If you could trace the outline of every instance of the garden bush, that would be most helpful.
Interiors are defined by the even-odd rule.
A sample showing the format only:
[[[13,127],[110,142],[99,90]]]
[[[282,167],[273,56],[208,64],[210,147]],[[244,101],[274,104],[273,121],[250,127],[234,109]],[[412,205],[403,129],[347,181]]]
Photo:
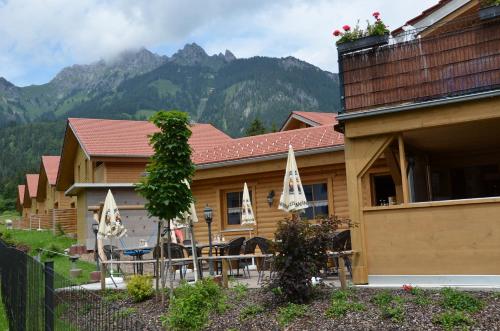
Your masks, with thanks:
[[[152,278],[148,276],[140,275],[135,275],[130,278],[127,284],[127,289],[128,293],[132,299],[136,302],[141,302],[149,298],[154,294],[154,290],[152,284]]]
[[[333,318],[340,317],[351,311],[362,311],[366,309],[365,304],[355,301],[351,292],[346,290],[339,290],[334,292],[333,292],[330,305],[326,312],[326,316]]]
[[[43,251],[43,253],[44,257],[48,258],[52,258],[59,255],[63,253],[63,249],[58,245],[55,243],[51,243],[44,249],[47,251]]]
[[[276,250],[278,253],[275,258],[274,270],[276,271],[276,276],[270,285],[271,290],[275,288],[279,288],[286,301],[296,303],[306,303],[311,299],[313,292],[312,277],[317,276],[320,270],[325,266],[327,261],[326,250],[331,246],[333,238],[340,224],[348,223],[348,220],[342,220],[334,216],[326,219],[318,220],[318,224],[313,225],[309,222],[298,219],[281,221],[275,234],[276,242]]]
[[[240,318],[241,320],[245,320],[259,314],[264,312],[265,310],[263,306],[255,304],[252,304],[248,306],[244,307],[240,313]]]
[[[194,331],[202,329],[206,325],[208,321],[209,314],[213,312],[221,313],[227,308],[225,295],[219,286],[211,278],[206,278],[197,282],[193,286],[187,283],[183,283],[174,290],[173,297],[167,314],[161,317],[162,323],[168,330],[185,330]]]
[[[459,291],[455,289],[451,288],[443,288],[441,291],[442,299],[441,303],[443,307],[460,311],[464,311],[474,313],[482,309],[484,305],[482,301],[468,293]]]
[[[278,313],[278,322],[283,328],[292,322],[297,318],[305,316],[307,313],[307,306],[302,304],[299,304],[289,303],[285,306],[279,308]]]
[[[469,326],[473,324],[473,319],[461,311],[455,311],[447,311],[443,313],[434,316],[433,321],[434,323],[442,326],[446,330],[452,330],[456,328],[465,329]]]

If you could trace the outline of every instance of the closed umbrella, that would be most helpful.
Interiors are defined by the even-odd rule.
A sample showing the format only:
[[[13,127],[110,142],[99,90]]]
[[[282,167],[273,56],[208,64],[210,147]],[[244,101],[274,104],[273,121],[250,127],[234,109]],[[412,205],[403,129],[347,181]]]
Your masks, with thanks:
[[[198,223],[198,220],[194,203],[190,203],[190,207],[188,212],[184,213],[184,221],[189,225],[191,241],[191,247],[193,263],[193,269],[195,280],[197,282],[199,278],[198,263],[197,250],[194,231],[193,226],[194,228],[194,223]],[[184,181],[188,188],[191,188],[187,180]]]
[[[251,201],[249,191],[246,183],[245,181],[244,186],[242,200],[241,223],[242,227],[244,225],[249,225],[253,227],[256,224]],[[250,238],[251,236],[251,230],[250,232]]]
[[[102,212],[100,218],[98,232],[97,234],[99,255],[102,261],[106,261],[107,259],[103,249],[103,239],[107,239],[120,238],[124,236],[127,231],[123,225],[121,219],[114,197],[111,191],[112,190],[108,190],[105,200]],[[113,246],[112,241],[111,243],[111,249]],[[113,253],[111,253],[111,258],[112,260]],[[111,271],[113,268],[111,265]]]
[[[290,144],[289,148],[286,168],[286,172],[284,178],[283,186],[283,190],[280,198],[279,209],[287,212],[296,213],[308,208],[308,204],[305,195],[300,178],[292,146]]]

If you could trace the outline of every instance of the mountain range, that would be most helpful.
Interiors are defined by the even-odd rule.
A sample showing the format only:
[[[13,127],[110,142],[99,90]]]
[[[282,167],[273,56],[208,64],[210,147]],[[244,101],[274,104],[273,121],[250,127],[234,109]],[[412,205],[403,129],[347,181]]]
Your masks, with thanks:
[[[0,76],[0,152],[0,211],[13,208],[16,199],[17,185],[22,183],[27,172],[38,172],[40,155],[56,155],[60,153],[66,117],[85,117],[131,119],[146,119],[160,109],[175,109],[187,111],[193,121],[210,123],[234,137],[242,136],[251,122],[257,118],[269,129],[280,125],[292,110],[334,112],[339,109],[339,92],[337,75],[322,70],[310,64],[292,57],[281,58],[257,57],[238,59],[229,51],[209,56],[202,47],[189,43],[170,57],[155,54],[145,49],[124,52],[112,60],[102,60],[88,65],[74,65],[63,69],[47,84],[18,87]]]
[[[194,43],[186,45],[170,57],[155,54],[145,49],[124,52],[112,60],[103,60],[87,65],[74,65],[63,69],[47,84],[19,87],[0,77],[0,127],[16,124],[79,117],[118,118],[127,119],[145,119],[159,109],[177,109],[189,112],[193,121],[210,122],[233,136],[241,136],[249,122],[258,117],[268,126],[281,123],[292,110],[335,112],[339,106],[338,76],[292,57],[281,58],[257,57],[238,59],[228,50],[221,54],[208,55],[203,48]]]

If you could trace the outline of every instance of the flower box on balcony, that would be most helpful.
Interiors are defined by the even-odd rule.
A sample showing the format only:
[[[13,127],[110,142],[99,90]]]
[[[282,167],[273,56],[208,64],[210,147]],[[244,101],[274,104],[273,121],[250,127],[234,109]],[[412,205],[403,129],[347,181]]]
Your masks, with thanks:
[[[479,15],[481,20],[487,20],[495,18],[500,17],[500,5],[494,5],[485,7],[479,9]]]
[[[387,44],[389,40],[389,34],[385,34],[383,35],[377,35],[364,37],[351,41],[340,43],[337,44],[337,49],[339,53],[343,53],[355,51],[363,49],[370,48]]]

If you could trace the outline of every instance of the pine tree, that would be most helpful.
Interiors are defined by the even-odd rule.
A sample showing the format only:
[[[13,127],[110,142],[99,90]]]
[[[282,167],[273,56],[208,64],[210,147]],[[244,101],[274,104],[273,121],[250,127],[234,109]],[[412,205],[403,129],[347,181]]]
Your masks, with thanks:
[[[246,130],[246,136],[253,136],[262,134],[266,133],[266,129],[261,120],[257,117],[251,122],[251,123],[247,129]]]

